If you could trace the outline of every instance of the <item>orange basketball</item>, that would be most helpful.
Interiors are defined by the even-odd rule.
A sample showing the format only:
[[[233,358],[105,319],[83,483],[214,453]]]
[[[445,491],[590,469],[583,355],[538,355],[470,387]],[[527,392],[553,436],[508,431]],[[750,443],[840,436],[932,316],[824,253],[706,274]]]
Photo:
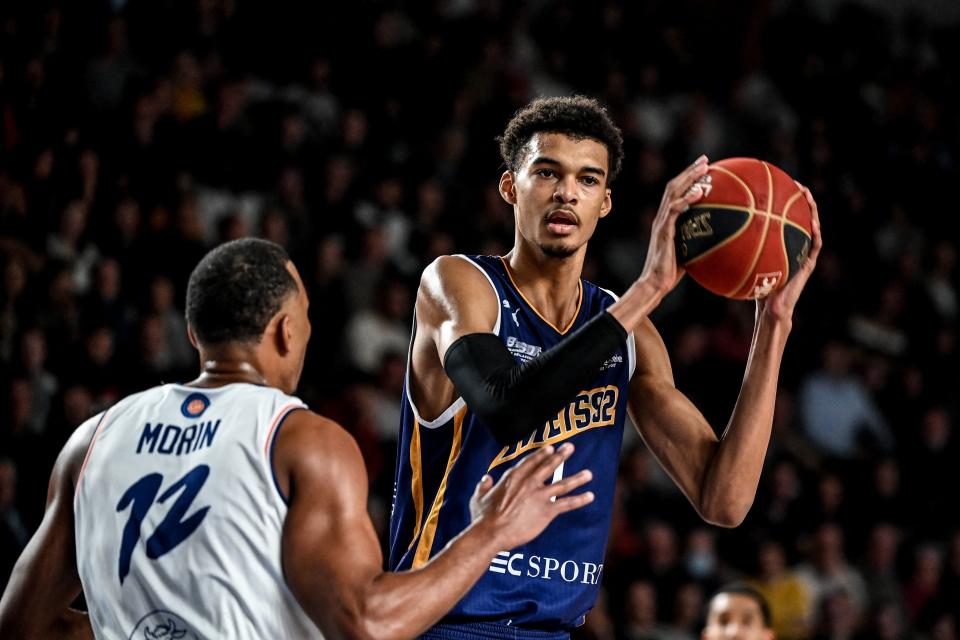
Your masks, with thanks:
[[[676,231],[676,251],[678,260],[694,280],[712,292],[732,299],[759,299],[782,287],[799,270],[811,247],[812,210],[802,192],[790,176],[772,164],[753,158],[730,158],[711,164],[709,168],[711,179],[704,197],[679,216]]]

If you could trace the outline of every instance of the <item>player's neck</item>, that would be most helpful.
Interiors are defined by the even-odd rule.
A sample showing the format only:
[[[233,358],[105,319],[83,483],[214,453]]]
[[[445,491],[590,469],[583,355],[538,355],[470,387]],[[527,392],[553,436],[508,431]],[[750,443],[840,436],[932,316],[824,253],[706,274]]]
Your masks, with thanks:
[[[260,385],[271,386],[268,378],[253,352],[249,349],[237,347],[222,347],[215,350],[201,351],[201,371],[198,377],[187,386],[208,387],[216,387],[234,383],[248,383]]]
[[[505,257],[511,277],[526,299],[555,327],[566,327],[577,313],[580,300],[580,279],[585,253],[585,246],[566,258],[550,257],[519,242]]]

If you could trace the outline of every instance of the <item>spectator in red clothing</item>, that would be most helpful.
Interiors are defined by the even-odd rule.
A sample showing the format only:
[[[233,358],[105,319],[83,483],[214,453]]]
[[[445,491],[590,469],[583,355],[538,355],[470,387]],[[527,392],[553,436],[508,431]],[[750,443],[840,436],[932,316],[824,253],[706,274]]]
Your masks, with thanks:
[[[915,551],[913,570],[904,590],[904,599],[907,611],[911,619],[916,621],[925,608],[938,593],[943,570],[943,551],[937,546],[929,543],[921,546]]]

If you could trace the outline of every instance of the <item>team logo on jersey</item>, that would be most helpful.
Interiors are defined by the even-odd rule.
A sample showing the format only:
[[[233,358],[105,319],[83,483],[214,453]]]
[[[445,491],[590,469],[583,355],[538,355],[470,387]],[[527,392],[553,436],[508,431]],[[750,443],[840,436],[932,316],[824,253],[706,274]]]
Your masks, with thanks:
[[[157,610],[149,613],[140,620],[129,637],[145,640],[196,640],[199,638],[180,617],[168,611],[162,610]]]
[[[600,369],[602,371],[612,369],[616,367],[623,362],[623,356],[619,354],[616,354],[604,362]]]
[[[529,344],[519,340],[513,336],[508,336],[506,344],[508,350],[515,356],[524,361],[527,361],[536,357],[542,352],[542,347],[535,345]]]
[[[561,580],[568,583],[577,583],[595,585],[600,582],[603,565],[589,562],[580,562],[535,555],[524,556],[524,554],[501,551],[492,561],[487,571],[517,577],[523,577],[547,580]]]
[[[181,411],[184,416],[188,418],[196,418],[202,415],[209,406],[210,402],[209,398],[203,394],[199,393],[191,393],[184,401],[181,407]]]
[[[570,404],[559,411],[557,415],[545,422],[543,427],[534,431],[529,438],[510,446],[504,447],[491,463],[488,470],[514,459],[524,454],[547,445],[562,442],[590,429],[616,425],[617,407],[619,388],[613,384],[580,392]]]

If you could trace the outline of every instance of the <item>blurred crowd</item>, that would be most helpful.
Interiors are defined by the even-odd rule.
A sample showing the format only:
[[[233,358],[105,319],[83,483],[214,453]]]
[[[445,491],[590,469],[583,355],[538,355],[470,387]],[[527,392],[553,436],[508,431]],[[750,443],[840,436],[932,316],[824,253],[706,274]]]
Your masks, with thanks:
[[[204,251],[225,240],[254,234],[286,245],[308,285],[314,334],[299,395],[315,409],[343,423],[361,443],[372,483],[371,510],[383,536],[389,513],[401,389],[418,273],[436,256],[449,253],[503,254],[513,243],[513,216],[495,189],[501,166],[495,139],[513,112],[534,96],[583,93],[601,98],[625,132],[627,154],[610,216],[601,223],[587,256],[586,278],[620,292],[642,271],[649,228],[666,181],[698,155],[763,157],[809,185],[819,202],[826,248],[799,306],[782,370],[773,436],[756,503],[743,526],[729,532],[704,525],[634,435],[626,438],[601,600],[576,637],[687,640],[699,637],[702,607],[711,590],[728,579],[745,579],[769,597],[779,638],[955,640],[960,636],[960,436],[957,432],[958,351],[957,226],[950,221],[960,158],[960,29],[911,14],[891,18],[854,4],[837,4],[827,15],[797,2],[714,3],[691,0],[620,2],[458,0],[331,3],[115,0],[101,3],[9,3],[0,7],[0,583],[42,517],[48,474],[72,428],[126,394],[166,381],[188,381],[197,369],[182,314],[186,278]],[[712,296],[687,280],[664,302],[653,317],[671,353],[677,383],[721,432],[734,405],[751,337],[754,307]]]

